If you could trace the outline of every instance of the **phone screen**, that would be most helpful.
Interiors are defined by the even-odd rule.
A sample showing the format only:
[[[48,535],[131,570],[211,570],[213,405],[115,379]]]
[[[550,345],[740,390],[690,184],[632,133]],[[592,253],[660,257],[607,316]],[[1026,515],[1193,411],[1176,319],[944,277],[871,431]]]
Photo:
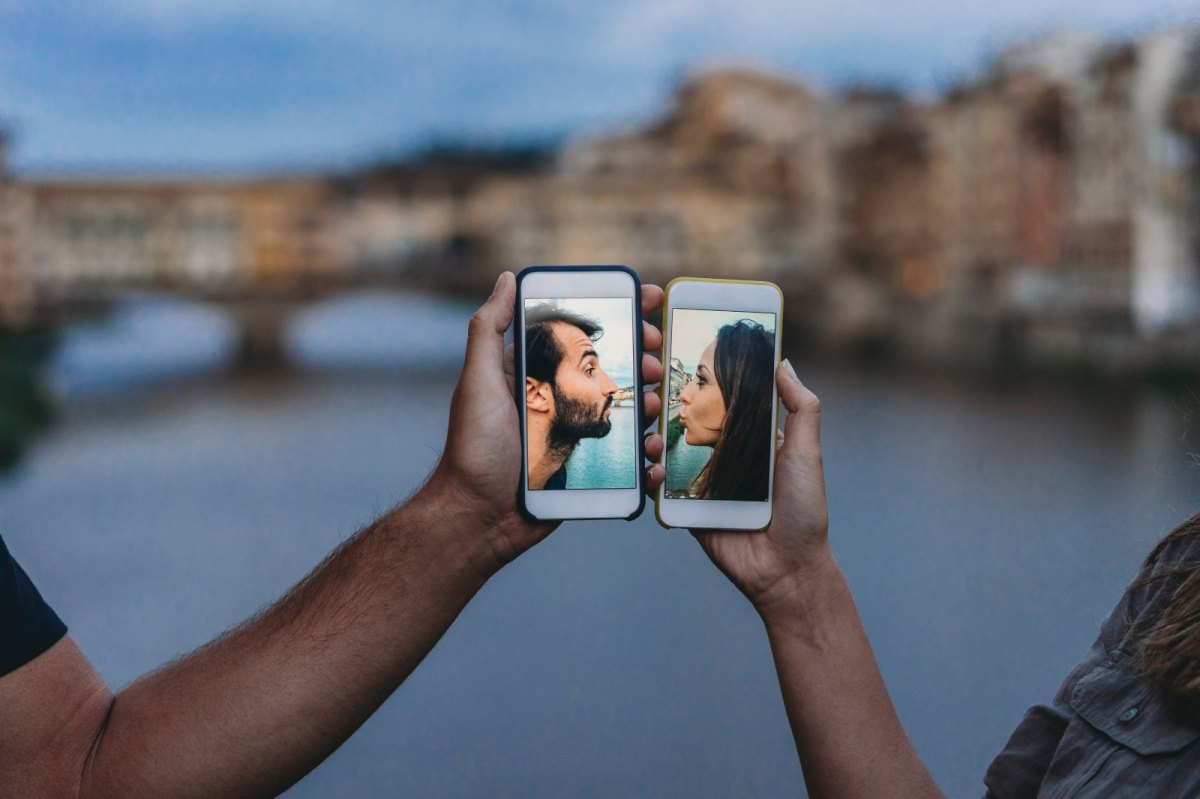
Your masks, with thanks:
[[[770,468],[775,438],[773,423],[776,317],[774,313],[674,308],[669,321],[668,408],[665,461],[666,475],[664,494],[666,498],[731,501],[768,501]]]
[[[523,307],[525,333],[524,382],[527,441],[527,485],[530,490],[630,489],[638,486],[638,422],[636,418],[635,339],[633,299],[627,297],[526,298]]]

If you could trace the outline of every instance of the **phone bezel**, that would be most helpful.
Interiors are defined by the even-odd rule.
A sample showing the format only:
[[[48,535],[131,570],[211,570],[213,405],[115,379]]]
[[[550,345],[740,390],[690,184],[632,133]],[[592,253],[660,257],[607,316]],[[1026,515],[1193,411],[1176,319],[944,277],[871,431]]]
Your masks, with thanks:
[[[544,520],[636,518],[646,506],[645,477],[643,383],[641,367],[643,345],[640,280],[632,269],[620,265],[590,266],[538,266],[525,268],[518,276],[514,331],[514,368],[521,438],[521,470],[519,492],[522,511],[531,518]],[[526,407],[523,400],[525,379],[524,364],[525,341],[524,330],[525,298],[630,297],[633,309],[634,408],[635,487],[624,489],[603,489],[529,490],[528,485],[528,451],[526,441]]]
[[[668,283],[664,305],[664,325],[663,362],[665,371],[671,362],[671,323],[673,311],[678,309],[756,312],[774,313],[776,318],[775,361],[777,366],[781,358],[783,296],[778,286],[770,282],[703,279],[699,278],[678,278]],[[774,379],[771,386],[773,391],[768,498],[764,502],[747,502],[667,498],[665,494],[666,481],[657,489],[655,501],[656,515],[661,525],[671,528],[722,529],[753,531],[765,528],[771,521],[775,459],[774,431],[778,428],[778,388]],[[665,443],[669,410],[668,404],[669,382],[665,373],[659,390],[662,403],[659,420],[659,431]],[[667,453],[665,449],[659,461],[666,469]]]

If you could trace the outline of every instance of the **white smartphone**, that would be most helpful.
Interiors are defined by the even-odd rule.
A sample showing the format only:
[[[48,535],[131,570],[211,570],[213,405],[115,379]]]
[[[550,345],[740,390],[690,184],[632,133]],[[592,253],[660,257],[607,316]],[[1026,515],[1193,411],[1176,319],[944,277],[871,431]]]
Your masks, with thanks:
[[[645,504],[641,353],[640,283],[635,272],[625,266],[540,266],[525,269],[518,275],[514,369],[523,443],[522,452],[521,507],[528,516],[540,520],[633,518],[640,514]]]
[[[664,307],[664,377],[660,390],[663,402],[659,428],[665,443],[662,459],[666,476],[656,495],[656,515],[663,526],[672,527],[760,530],[771,521],[773,475],[775,463],[778,397],[775,376],[781,348],[782,294],[777,285],[765,282],[679,278],[668,283]]]

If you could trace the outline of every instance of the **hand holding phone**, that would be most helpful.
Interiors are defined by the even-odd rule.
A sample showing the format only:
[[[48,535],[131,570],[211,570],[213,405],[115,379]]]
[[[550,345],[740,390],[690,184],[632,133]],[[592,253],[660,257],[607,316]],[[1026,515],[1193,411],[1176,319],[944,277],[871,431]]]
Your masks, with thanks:
[[[518,277],[517,330],[513,340],[517,350],[516,388],[523,435],[521,505],[529,516],[536,519],[635,518],[642,510],[645,497],[642,442],[641,291],[637,275],[625,267],[529,267]]]
[[[775,373],[780,353],[779,325],[782,312],[782,293],[771,283],[681,278],[668,284],[665,320],[667,379],[663,380],[660,430],[666,442],[663,456],[666,478],[658,493],[655,510],[662,525],[674,527],[762,530],[770,521],[777,420]]]
[[[518,400],[525,401],[515,388],[514,372],[520,373],[516,346],[505,346],[505,333],[513,328],[517,303],[516,281],[512,273],[501,273],[493,293],[471,318],[462,373],[451,399],[445,448],[434,472],[421,491],[443,495],[449,512],[445,521],[452,529],[478,516],[486,521],[487,536],[497,558],[493,568],[498,568],[545,538],[558,524],[553,520],[531,520],[522,510],[516,489],[522,479],[522,431]],[[644,382],[658,382],[662,373],[657,356],[662,334],[647,325],[642,334],[643,343],[656,354],[638,353],[639,374]],[[639,297],[640,312],[648,314],[660,309],[664,293],[658,286],[642,285]],[[658,395],[643,396],[643,412],[657,418]],[[662,440],[655,434],[647,439],[646,448],[657,457]],[[644,479],[652,491],[661,480],[661,466]],[[643,416],[639,428],[649,421]]]
[[[807,589],[839,571],[828,544],[828,512],[820,442],[820,403],[815,394],[802,383],[786,360],[776,370],[776,383],[780,397],[788,412],[785,428],[786,435],[777,457],[772,499],[773,517],[764,532],[752,535],[721,530],[695,530],[694,534],[708,556],[754,605],[766,620],[780,613],[786,616],[803,605],[799,599]]]

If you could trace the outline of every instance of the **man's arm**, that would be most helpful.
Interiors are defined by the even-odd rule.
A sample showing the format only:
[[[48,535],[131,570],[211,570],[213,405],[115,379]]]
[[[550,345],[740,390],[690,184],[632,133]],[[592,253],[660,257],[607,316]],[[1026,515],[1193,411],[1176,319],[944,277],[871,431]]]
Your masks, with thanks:
[[[294,783],[336,749],[418,665],[478,589],[497,569],[551,533],[555,524],[527,522],[515,508],[521,458],[510,354],[505,352],[502,335],[512,321],[515,293],[513,276],[505,272],[490,299],[472,319],[463,374],[452,401],[446,449],[430,480],[407,502],[346,542],[282,599],[255,618],[203,648],[139,680],[113,696],[69,637],[0,681],[0,797],[173,797],[274,796]],[[649,286],[643,289],[643,308],[649,313],[661,304],[662,290]],[[643,377],[650,383],[662,377],[658,361],[648,356],[643,361]],[[647,330],[646,348],[657,348],[662,336]],[[657,415],[658,402],[647,398],[647,416]],[[650,474],[651,485],[662,480],[660,468]]]
[[[70,638],[5,679],[0,710],[0,793],[6,796],[157,797],[276,796],[335,750],[390,694],[419,663],[498,564],[479,520],[456,508],[454,501],[433,481],[404,505],[347,541],[285,597],[257,617],[196,652],[138,680],[113,697]]]
[[[943,796],[911,745],[894,710],[846,582],[828,547],[828,519],[819,437],[819,403],[785,361],[777,375],[780,396],[787,409],[786,436],[776,462],[773,515],[769,528],[761,533],[695,531],[695,535],[714,562],[754,604],[766,626],[786,709],[809,793],[814,799],[834,797],[939,797]]]

